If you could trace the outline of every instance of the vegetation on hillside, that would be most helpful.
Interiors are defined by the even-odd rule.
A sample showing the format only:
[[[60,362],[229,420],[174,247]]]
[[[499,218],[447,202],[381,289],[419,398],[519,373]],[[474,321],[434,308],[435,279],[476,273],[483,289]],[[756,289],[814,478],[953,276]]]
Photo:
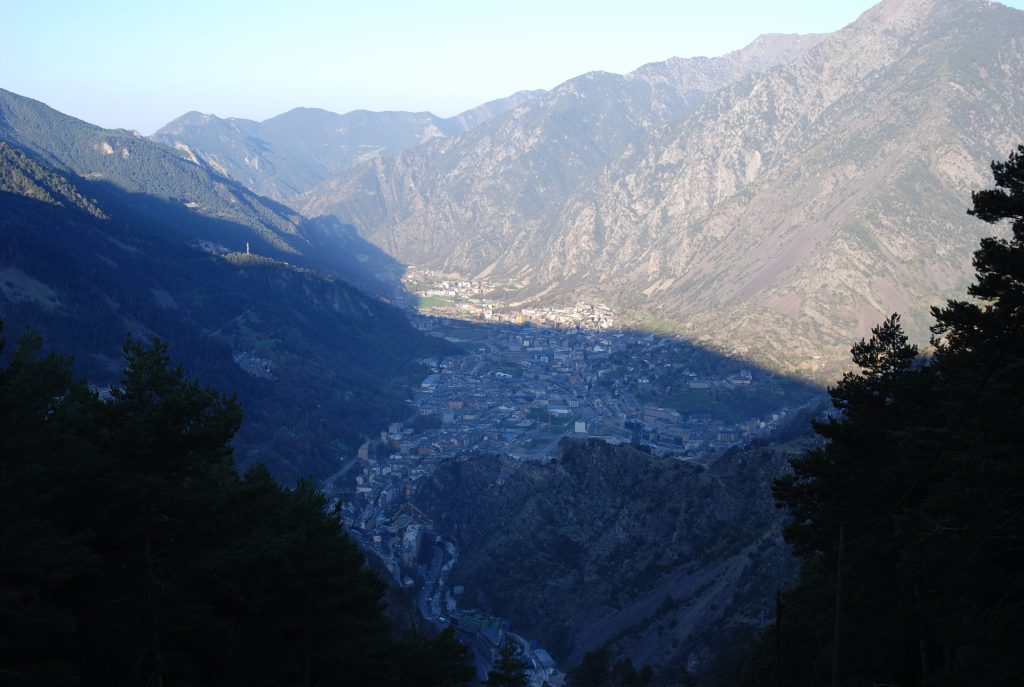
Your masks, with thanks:
[[[40,338],[25,334],[0,371],[0,651],[0,685],[108,685],[461,685],[473,677],[468,651],[448,632],[431,641],[420,636],[402,644],[392,640],[380,603],[383,583],[364,568],[361,551],[343,534],[337,514],[327,511],[325,497],[306,481],[291,490],[280,487],[260,465],[240,476],[235,470],[230,442],[242,419],[237,400],[186,379],[181,367],[170,367],[166,344],[127,342],[124,379],[104,402],[72,375],[68,358],[41,355]]]
[[[119,349],[127,334],[145,338],[157,336],[172,343],[175,356],[211,385],[238,393],[247,413],[236,444],[240,465],[264,462],[282,482],[291,483],[302,476],[323,476],[338,468],[338,458],[390,420],[405,419],[407,391],[427,374],[415,359],[445,349],[443,342],[418,334],[398,310],[338,279],[261,255],[204,250],[181,239],[182,227],[199,232],[218,220],[204,219],[189,225],[180,225],[175,204],[103,187],[47,164],[0,140],[0,314],[13,332],[29,328],[41,333],[54,351],[75,356],[75,371],[100,387],[117,379]],[[235,356],[259,358],[270,372],[252,374]]]
[[[872,338],[853,346],[853,358],[861,372],[846,374],[830,392],[839,414],[815,427],[830,443],[793,461],[793,473],[775,482],[774,496],[793,516],[785,536],[805,561],[800,582],[783,600],[780,631],[764,638],[750,673],[751,685],[851,684],[949,685],[1018,683],[1024,664],[1019,648],[1024,626],[1024,470],[1020,459],[1024,436],[1021,411],[1024,378],[1024,149],[1022,145],[1003,163],[992,163],[996,188],[974,193],[972,215],[991,223],[1011,221],[1009,236],[985,238],[975,256],[976,281],[967,289],[971,300],[954,300],[932,310],[935,354],[921,361],[895,314],[873,330]]]
[[[770,499],[770,484],[786,465],[786,447],[733,450],[706,468],[690,462],[654,456],[627,445],[614,446],[597,439],[562,442],[558,460],[545,464],[513,461],[483,454],[444,462],[416,488],[415,504],[431,516],[435,528],[455,538],[460,553],[450,581],[465,588],[458,603],[504,617],[524,636],[538,639],[557,661],[567,667],[583,660],[585,653],[607,647],[609,670],[622,658],[629,657],[639,671],[646,663],[661,677],[678,674],[690,656],[710,655],[723,640],[732,641],[736,627],[756,626],[761,609],[770,603],[777,581],[797,572],[781,540],[780,518]]]

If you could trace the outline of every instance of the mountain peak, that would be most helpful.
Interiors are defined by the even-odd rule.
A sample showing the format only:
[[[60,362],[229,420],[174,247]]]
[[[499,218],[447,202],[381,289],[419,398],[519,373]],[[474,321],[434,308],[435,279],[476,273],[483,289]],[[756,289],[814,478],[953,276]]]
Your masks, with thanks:
[[[156,135],[164,134],[168,135],[179,134],[185,129],[192,127],[206,126],[213,122],[223,122],[220,118],[213,114],[208,114],[193,110],[185,113],[160,128],[156,133]]]
[[[263,121],[264,125],[283,122],[304,123],[318,125],[326,125],[328,122],[333,123],[341,119],[343,115],[322,108],[308,107],[296,107],[292,109]]]
[[[903,32],[915,29],[928,18],[938,13],[962,13],[994,8],[1000,4],[986,0],[883,0],[864,12],[860,16],[852,25],[858,28],[876,31],[892,31]]]

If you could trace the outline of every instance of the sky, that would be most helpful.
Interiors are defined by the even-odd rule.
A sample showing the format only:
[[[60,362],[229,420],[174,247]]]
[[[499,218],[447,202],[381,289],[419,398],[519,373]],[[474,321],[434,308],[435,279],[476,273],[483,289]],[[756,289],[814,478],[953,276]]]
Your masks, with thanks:
[[[486,0],[250,0],[243,2],[214,0],[0,0],[0,87],[39,100],[59,110],[104,127],[135,129],[147,135],[189,110],[261,121],[296,107],[319,107],[341,113],[356,109],[429,111],[447,117],[519,90],[551,87],[593,69],[623,73],[647,63],[672,57],[717,56],[744,46],[763,33],[817,33],[838,30],[873,4],[872,0],[785,0],[773,3],[749,0],[519,0],[499,3]],[[1010,0],[1004,3],[1024,10],[1024,0]]]

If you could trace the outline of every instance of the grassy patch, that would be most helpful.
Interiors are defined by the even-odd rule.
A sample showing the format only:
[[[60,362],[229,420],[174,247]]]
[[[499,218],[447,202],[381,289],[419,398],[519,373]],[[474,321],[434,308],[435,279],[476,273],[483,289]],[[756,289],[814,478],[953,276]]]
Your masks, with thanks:
[[[282,341],[278,338],[265,338],[255,342],[254,347],[255,351],[261,351],[275,348]]]
[[[422,296],[418,298],[418,306],[421,308],[444,307],[451,307],[456,303],[456,299],[450,297],[438,296],[432,296],[424,297]]]

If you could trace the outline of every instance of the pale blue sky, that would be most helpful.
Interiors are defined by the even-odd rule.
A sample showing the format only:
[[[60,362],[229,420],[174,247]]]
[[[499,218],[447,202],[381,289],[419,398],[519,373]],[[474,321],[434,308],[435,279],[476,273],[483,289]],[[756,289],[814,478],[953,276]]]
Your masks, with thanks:
[[[870,0],[802,0],[768,3],[749,0],[520,0],[500,4],[486,0],[404,0],[232,2],[217,0],[0,0],[0,87],[43,101],[59,110],[103,126],[138,129],[147,134],[189,110],[261,120],[299,106],[320,107],[338,112],[360,109],[428,110],[445,117],[521,89],[549,88],[583,72],[598,69],[621,73],[670,56],[718,55],[741,47],[763,32],[829,32],[843,27],[874,3]],[[1024,9],[1024,0],[1011,0],[1005,4]]]

